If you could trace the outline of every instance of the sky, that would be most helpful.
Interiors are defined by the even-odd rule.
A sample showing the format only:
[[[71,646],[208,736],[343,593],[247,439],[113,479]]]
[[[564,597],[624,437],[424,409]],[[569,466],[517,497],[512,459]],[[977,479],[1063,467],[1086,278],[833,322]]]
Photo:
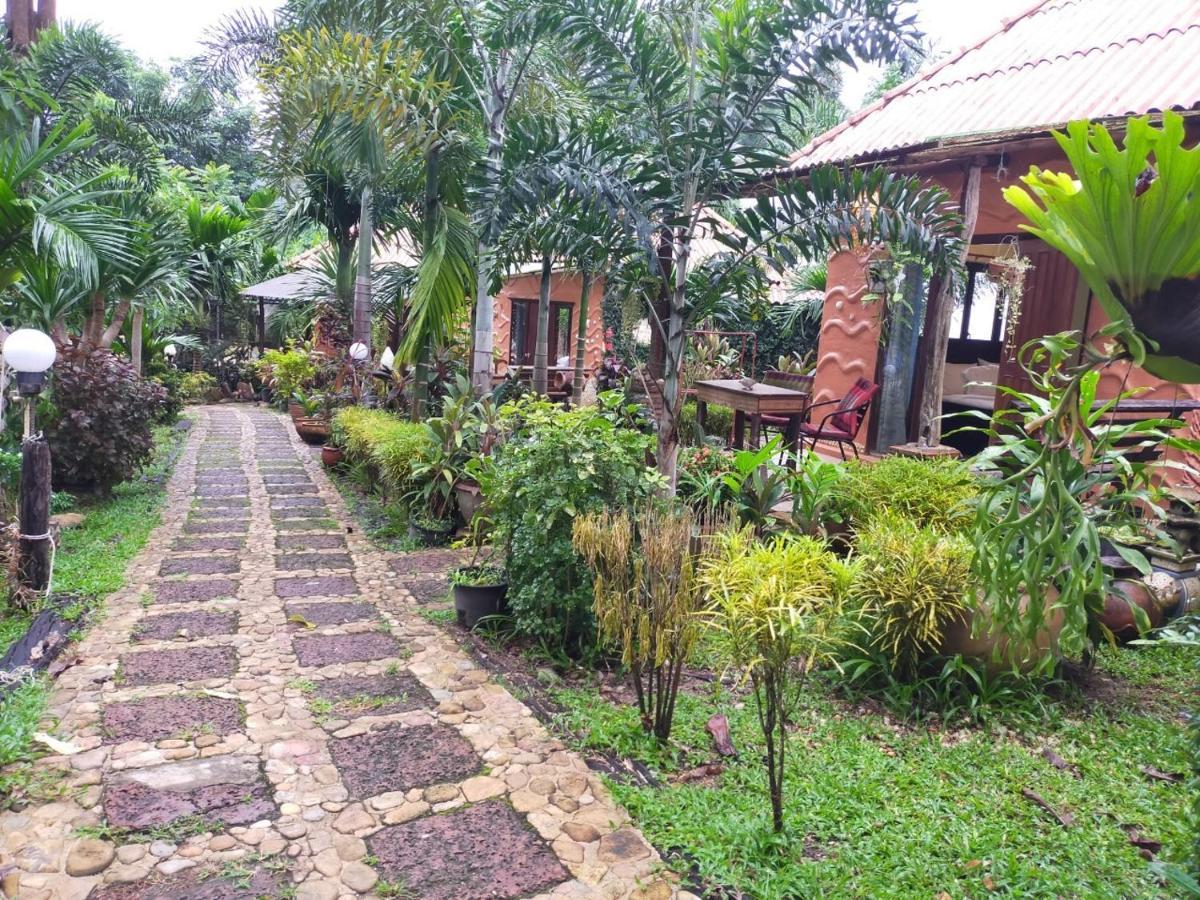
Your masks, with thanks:
[[[204,31],[232,11],[247,8],[274,9],[281,0],[58,0],[59,19],[95,22],[143,59],[165,65],[172,59],[189,57],[199,52]],[[915,0],[919,24],[939,51],[950,52],[974,41],[1000,24],[1001,19],[1018,14],[1032,4],[1033,0]],[[843,101],[852,108],[856,107],[880,72],[876,67],[864,67],[856,71],[847,71],[844,81]]]

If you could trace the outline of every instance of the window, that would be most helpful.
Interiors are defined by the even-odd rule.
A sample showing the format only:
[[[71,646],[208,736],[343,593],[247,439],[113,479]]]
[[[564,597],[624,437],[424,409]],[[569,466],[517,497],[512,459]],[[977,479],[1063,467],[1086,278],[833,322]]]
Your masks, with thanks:
[[[533,366],[536,348],[538,300],[513,299],[509,353],[509,364],[516,366]],[[548,347],[549,352],[548,367],[555,368],[565,358],[570,366],[572,334],[573,304],[566,302],[551,302]]]
[[[985,265],[969,264],[966,288],[962,303],[954,309],[950,330],[951,339],[993,342],[1000,342],[1002,333],[1005,311],[1000,303],[999,286],[988,276]]]

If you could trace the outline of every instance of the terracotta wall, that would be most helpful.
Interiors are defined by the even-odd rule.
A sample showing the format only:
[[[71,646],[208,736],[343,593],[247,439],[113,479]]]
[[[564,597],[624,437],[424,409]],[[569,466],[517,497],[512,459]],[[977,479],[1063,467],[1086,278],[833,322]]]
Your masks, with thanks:
[[[494,302],[494,347],[499,351],[495,369],[496,374],[502,375],[507,371],[511,333],[512,299],[538,299],[541,279],[540,273],[512,275],[503,284]],[[594,278],[590,290],[584,365],[588,374],[595,371],[604,360],[604,333],[602,308],[604,289],[604,278]],[[578,273],[556,272],[551,275],[550,297],[552,301],[571,303],[573,307],[572,320],[572,334],[570,343],[572,367],[575,362],[575,351],[582,280]]]
[[[872,304],[864,305],[859,301],[867,279],[865,257],[840,252],[831,259],[819,350],[815,400],[839,398],[859,374],[873,381],[878,357],[879,306]],[[1016,183],[1034,165],[1055,171],[1069,171],[1069,165],[1054,141],[1047,139],[1015,151],[1001,146],[985,147],[989,164],[983,168],[980,186],[980,210],[974,235],[990,242],[1008,235],[1020,236],[1023,219],[1002,197],[1003,188]],[[928,182],[943,185],[954,199],[960,198],[964,179],[963,160],[947,165],[931,166],[918,171]],[[1176,391],[1191,397],[1200,397],[1199,385],[1180,386],[1163,382],[1138,369],[1129,376],[1128,386],[1149,387],[1145,397],[1174,396]],[[1101,380],[1101,396],[1113,396],[1120,388],[1125,372],[1108,371]],[[1200,437],[1200,413],[1188,416],[1187,436]],[[1093,302],[1088,318],[1090,332],[1104,322]],[[859,443],[863,446],[868,430],[866,426],[860,431]],[[1189,462],[1200,471],[1200,459]]]
[[[862,302],[867,290],[867,265],[870,255],[840,252],[829,259],[826,295],[822,320],[813,399],[813,403],[842,398],[859,377],[878,383],[877,371],[880,329],[879,304]],[[870,426],[870,414],[859,433],[859,443],[863,445]],[[831,411],[827,408],[816,412],[821,413]]]

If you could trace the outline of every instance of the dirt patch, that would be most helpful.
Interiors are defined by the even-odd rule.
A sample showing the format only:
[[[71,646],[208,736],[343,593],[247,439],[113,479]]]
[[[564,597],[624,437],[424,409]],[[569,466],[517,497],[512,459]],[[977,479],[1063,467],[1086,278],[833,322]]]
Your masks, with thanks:
[[[274,496],[309,495],[318,493],[315,485],[311,484],[267,484],[265,488],[268,494]]]
[[[347,676],[317,682],[314,691],[315,697],[332,702],[330,715],[336,718],[351,718],[361,715],[390,715],[433,706],[434,700],[418,679],[405,671],[397,674],[379,677]]]
[[[375,609],[372,604],[365,602],[332,602],[328,603],[310,603],[286,604],[285,609],[288,618],[297,617],[315,625],[333,626],[375,618]]]
[[[210,580],[161,582],[154,586],[154,594],[157,601],[166,603],[207,601],[222,598],[232,598],[236,596],[238,585],[234,580],[225,578],[215,578]]]
[[[340,534],[313,534],[281,535],[276,537],[276,547],[281,550],[307,550],[340,549],[347,546],[345,537]]]
[[[491,800],[449,813],[429,816],[380,831],[366,839],[372,854],[380,860],[380,868],[387,879],[402,882],[414,895],[427,900],[459,900],[463,898],[511,898],[537,894],[571,877],[542,839],[503,801]]]
[[[245,548],[245,538],[236,536],[219,536],[217,537],[204,537],[178,538],[173,542],[172,550],[184,552],[213,551],[239,551]]]
[[[391,726],[360,735],[331,741],[329,747],[333,763],[354,798],[365,799],[388,791],[401,791],[447,782],[458,782],[478,772],[482,767],[482,762],[469,743],[451,727],[439,724],[409,727]]]
[[[344,575],[324,575],[326,576],[280,578],[275,580],[274,591],[276,596],[283,599],[307,597],[328,597],[357,595],[360,591],[353,577]]]
[[[204,871],[196,874],[190,872],[170,878],[124,884],[103,885],[89,895],[89,900],[260,900],[265,897],[285,897],[285,882],[282,875],[259,868],[235,877],[221,877],[219,872]]]
[[[185,522],[183,529],[183,534],[196,535],[233,534],[244,534],[248,532],[248,520],[244,519],[231,520],[226,519],[222,520],[192,521]]]
[[[353,563],[348,553],[314,553],[283,554],[276,557],[276,568],[284,571],[307,570],[340,569],[353,569]]]
[[[197,557],[183,557],[164,560],[160,565],[159,576],[188,575],[201,575],[232,574],[238,572],[240,568],[240,560],[234,556],[209,556]]]
[[[224,735],[238,731],[242,726],[242,715],[239,703],[235,700],[214,697],[185,695],[181,696],[155,697],[132,701],[112,703],[105,706],[103,714],[103,728],[107,743],[120,743],[126,741],[153,741],[203,733],[207,734]]]
[[[464,564],[467,558],[461,551],[432,549],[408,553],[389,559],[389,566],[396,575],[443,575],[453,568]]]
[[[309,635],[297,636],[292,644],[300,666],[309,667],[343,663],[379,660],[399,656],[402,647],[392,635],[378,632],[344,635]]]
[[[154,650],[122,655],[120,659],[121,677],[126,685],[143,685],[176,682],[180,683],[211,678],[224,678],[233,676],[237,669],[237,657],[232,647],[190,647],[177,649]]]
[[[238,615],[233,612],[205,611],[160,614],[145,618],[134,629],[131,636],[132,641],[163,640],[172,640],[179,636],[181,630],[186,632],[188,638],[195,638],[236,633],[238,624]]]

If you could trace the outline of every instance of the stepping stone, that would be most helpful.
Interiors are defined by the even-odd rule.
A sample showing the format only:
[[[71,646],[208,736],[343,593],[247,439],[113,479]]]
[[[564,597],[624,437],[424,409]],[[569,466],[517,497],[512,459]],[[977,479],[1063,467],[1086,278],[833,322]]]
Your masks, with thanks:
[[[407,580],[404,585],[420,604],[431,604],[447,601],[450,588],[450,583],[448,579],[443,577],[424,577]]]
[[[364,715],[390,715],[434,706],[434,700],[419,680],[406,671],[395,675],[373,676],[344,676],[317,682],[314,689],[314,696],[333,703],[330,715],[341,720]]]
[[[154,590],[155,598],[160,602],[166,603],[207,601],[222,598],[236,598],[238,583],[228,578],[213,578],[215,579],[166,582],[161,582],[155,585]]]
[[[420,575],[424,574],[443,575],[453,568],[465,564],[467,557],[463,552],[455,550],[433,549],[412,552],[397,556],[389,560],[389,566],[396,575]]]
[[[427,816],[397,826],[384,828],[366,839],[371,854],[379,860],[379,869],[387,880],[403,883],[413,896],[428,900],[460,900],[464,898],[515,898],[538,894],[572,877],[546,844],[518,814],[502,800],[490,800],[443,814]]]
[[[261,770],[259,757],[249,755],[226,755],[174,763],[111,774],[106,780],[103,803],[106,821],[110,826],[135,830],[158,828],[184,818],[199,817],[215,825],[236,826],[277,817],[278,811],[271,799],[271,789]]]
[[[312,479],[303,474],[303,470],[298,470],[298,474],[263,474],[262,478],[265,484],[276,484],[280,485],[287,484],[313,484]]]
[[[159,569],[159,575],[164,577],[178,575],[203,575],[230,574],[238,572],[240,568],[240,560],[234,556],[205,556],[201,557],[183,557],[163,560]]]
[[[209,869],[199,871],[192,869],[178,875],[164,878],[160,877],[129,883],[116,883],[99,886],[88,895],[88,900],[261,900],[265,898],[289,896],[293,892],[288,890],[282,876],[263,868],[254,868],[248,875],[242,872],[225,877]]]
[[[181,683],[213,678],[224,678],[233,676],[237,669],[237,657],[232,647],[189,647],[177,649],[153,650],[121,655],[120,660],[120,674],[124,684],[131,686],[165,683]]]
[[[297,495],[288,497],[272,497],[270,501],[272,510],[276,510],[306,507],[326,507],[324,498],[312,496]]]
[[[175,540],[172,546],[173,550],[183,552],[212,551],[236,551],[243,550],[245,546],[245,538],[236,536],[220,536],[216,537],[182,537]]]
[[[338,549],[347,547],[345,536],[339,534],[296,534],[292,535],[280,535],[276,537],[276,547],[281,550],[307,550]]]
[[[354,567],[351,558],[348,553],[317,553],[284,554],[276,557],[276,568],[285,571],[333,569],[349,569]]]
[[[323,597],[354,596],[360,592],[353,577],[346,575],[324,575],[322,576],[300,576],[275,579],[274,588],[275,595],[284,599],[307,597]]]
[[[277,531],[337,531],[340,527],[337,521],[331,518],[301,518],[290,520],[276,520],[273,525]]]
[[[156,697],[107,704],[103,710],[102,727],[106,743],[119,743],[127,741],[152,741],[203,734],[226,735],[240,730],[243,723],[241,705],[235,700],[199,695],[178,696]]]
[[[468,741],[450,726],[438,724],[408,727],[390,726],[352,737],[333,740],[328,744],[332,760],[353,798],[366,799],[386,792],[401,791],[448,782],[458,782],[482,770],[482,761]]]
[[[232,497],[228,498],[201,498],[193,501],[193,510],[220,509],[243,509],[248,507],[249,503],[249,497]]]
[[[161,640],[174,640],[181,630],[185,630],[189,638],[196,638],[237,633],[238,614],[233,612],[209,611],[195,611],[191,612],[169,613],[147,617],[136,626],[131,635],[132,641]]]
[[[305,635],[294,637],[293,648],[300,666],[315,667],[343,663],[372,661],[396,657],[401,653],[401,645],[392,635],[380,632],[370,632],[344,635]]]
[[[372,604],[365,602],[333,602],[329,603],[311,603],[289,604],[285,605],[285,612],[288,618],[295,616],[315,625],[324,626],[333,626],[376,618],[376,610]]]
[[[269,484],[265,487],[267,494],[274,496],[287,496],[292,495],[317,494],[317,485],[311,484]]]
[[[280,509],[272,509],[270,517],[274,520],[283,520],[309,518],[327,519],[331,516],[328,507],[323,504],[318,506],[295,507]]]
[[[201,535],[206,534],[243,534],[248,532],[248,520],[244,519],[230,520],[186,521],[182,529],[185,534]]]
[[[196,497],[219,497],[242,496],[247,495],[247,487],[244,483],[240,485],[236,484],[231,485],[227,484],[198,484],[196,491]]]

